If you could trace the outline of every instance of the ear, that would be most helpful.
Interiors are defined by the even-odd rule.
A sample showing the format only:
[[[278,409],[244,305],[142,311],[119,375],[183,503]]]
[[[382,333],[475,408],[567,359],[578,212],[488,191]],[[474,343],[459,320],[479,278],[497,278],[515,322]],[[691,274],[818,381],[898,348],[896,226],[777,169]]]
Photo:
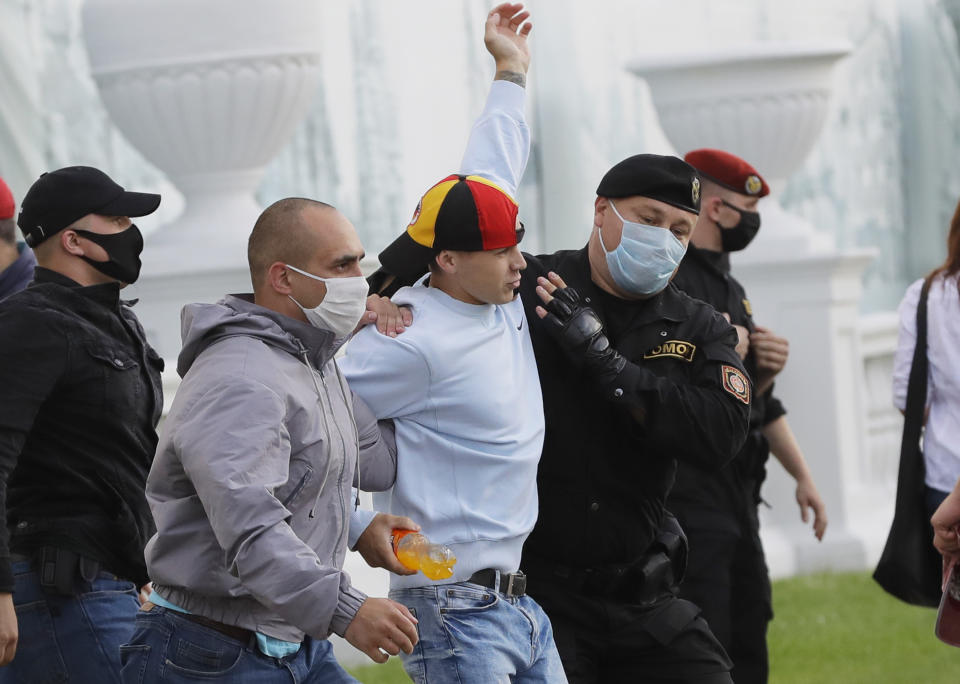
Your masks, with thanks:
[[[442,250],[435,258],[437,266],[446,274],[455,274],[457,270],[458,260],[456,253],[450,250]]]
[[[598,196],[595,201],[594,228],[601,228],[605,213],[609,205],[609,201],[606,198]]]
[[[266,275],[266,284],[277,293],[283,295],[288,295],[292,293],[289,277],[290,272],[285,263],[277,261],[272,263],[268,269]]]
[[[72,255],[77,256],[84,256],[84,251],[79,242],[79,237],[75,231],[71,229],[63,229],[57,237],[63,250]]]
[[[705,199],[701,207],[701,212],[706,214],[707,216],[712,222],[717,223],[720,218],[720,214],[724,207],[722,200],[719,196],[714,195]]]

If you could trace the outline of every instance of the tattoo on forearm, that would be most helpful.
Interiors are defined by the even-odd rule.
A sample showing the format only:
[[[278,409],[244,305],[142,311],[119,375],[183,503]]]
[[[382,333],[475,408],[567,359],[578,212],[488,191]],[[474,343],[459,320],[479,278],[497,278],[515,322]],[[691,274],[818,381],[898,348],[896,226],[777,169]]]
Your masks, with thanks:
[[[519,72],[503,70],[496,72],[494,80],[503,80],[511,82],[525,88],[526,78],[525,74]]]

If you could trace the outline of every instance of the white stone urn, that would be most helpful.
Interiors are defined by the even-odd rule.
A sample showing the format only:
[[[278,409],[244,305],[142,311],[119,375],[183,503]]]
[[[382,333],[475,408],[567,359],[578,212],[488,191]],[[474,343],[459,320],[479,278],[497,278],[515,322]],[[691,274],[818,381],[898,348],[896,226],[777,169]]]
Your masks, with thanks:
[[[793,44],[758,43],[731,49],[640,57],[629,63],[628,70],[647,81],[664,133],[680,155],[700,147],[720,148],[746,159],[770,182],[772,194],[761,203],[764,227],[749,250],[751,259],[778,254],[819,253],[833,250],[832,235],[815,230],[802,220],[783,211],[777,199],[790,175],[799,169],[821,132],[828,111],[835,63],[850,52],[850,46],[843,43]]]
[[[307,113],[320,78],[321,2],[311,0],[88,0],[83,10],[84,37],[94,77],[104,103],[115,124],[143,155],[168,175],[185,196],[186,208],[181,216],[149,236],[144,256],[144,272],[158,274],[245,266],[246,240],[260,209],[253,196],[265,168]]]

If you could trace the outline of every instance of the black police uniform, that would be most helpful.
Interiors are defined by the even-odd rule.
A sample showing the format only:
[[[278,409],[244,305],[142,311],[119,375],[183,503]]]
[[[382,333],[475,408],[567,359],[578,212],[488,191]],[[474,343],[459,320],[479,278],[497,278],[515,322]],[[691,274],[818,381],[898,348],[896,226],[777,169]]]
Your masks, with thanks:
[[[767,624],[772,617],[770,580],[760,539],[757,511],[769,448],[761,429],[786,413],[782,405],[773,395],[772,388],[752,398],[749,435],[743,448],[732,463],[719,472],[708,472],[691,463],[682,463],[666,506],[677,516],[689,540],[689,564],[679,594],[700,606],[712,630],[724,646],[734,663],[733,678],[739,684],[767,682],[769,668],[766,645]],[[755,328],[748,298],[742,285],[730,275],[728,254],[697,248],[690,245],[673,283],[689,295],[707,302],[720,312],[728,313],[733,324],[740,325],[753,332]],[[752,350],[744,361],[751,378],[756,376],[756,359]]]
[[[750,388],[735,348],[736,332],[710,307],[687,296],[671,285],[650,299],[628,301],[608,294],[592,282],[587,248],[528,258],[520,287],[539,370],[546,418],[546,435],[538,477],[540,509],[537,525],[525,545],[521,567],[529,576],[528,590],[549,615],[566,673],[571,682],[729,682],[729,660],[692,603],[675,598],[685,559],[683,536],[664,506],[679,460],[718,470],[740,449],[747,430]],[[608,340],[628,363],[611,383],[599,383],[588,371],[576,369],[533,310],[541,302],[535,291],[537,277],[553,270],[580,294],[581,304],[593,308],[603,322]]]
[[[0,525],[0,592],[12,592],[14,585],[10,557],[24,556],[42,562],[41,580],[54,592],[67,593],[82,580],[102,569],[141,585],[148,580],[142,551],[154,528],[143,490],[157,443],[156,427],[162,410],[161,359],[147,343],[137,317],[119,297],[118,282],[84,287],[57,272],[37,267],[35,280],[28,288],[0,302],[0,511],[5,524]]]

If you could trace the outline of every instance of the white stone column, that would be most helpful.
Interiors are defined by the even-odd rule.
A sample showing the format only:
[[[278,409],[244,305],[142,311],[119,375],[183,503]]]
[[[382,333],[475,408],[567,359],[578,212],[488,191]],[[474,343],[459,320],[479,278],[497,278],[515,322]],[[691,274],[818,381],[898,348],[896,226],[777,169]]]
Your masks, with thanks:
[[[851,514],[858,506],[854,498],[860,479],[860,468],[866,447],[866,398],[862,393],[862,356],[859,343],[859,308],[862,272],[874,257],[871,251],[735,260],[733,270],[748,292],[757,322],[791,340],[789,363],[776,380],[776,393],[788,409],[788,420],[799,441],[827,507],[830,524],[825,540],[818,545],[809,527],[801,523],[794,495],[795,483],[771,456],[763,495],[773,508],[760,507],[771,572],[782,575],[824,568],[860,569],[867,561],[866,543],[859,530],[850,525]]]

